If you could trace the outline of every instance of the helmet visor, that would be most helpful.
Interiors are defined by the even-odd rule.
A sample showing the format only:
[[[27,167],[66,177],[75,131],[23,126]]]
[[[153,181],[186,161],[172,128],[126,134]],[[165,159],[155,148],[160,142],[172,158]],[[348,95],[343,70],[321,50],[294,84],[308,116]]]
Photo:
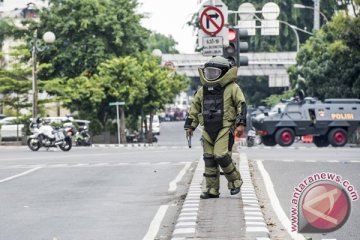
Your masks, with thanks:
[[[206,79],[207,80],[212,81],[217,79],[221,76],[222,72],[222,70],[218,68],[212,67],[205,67],[204,70],[204,75]]]

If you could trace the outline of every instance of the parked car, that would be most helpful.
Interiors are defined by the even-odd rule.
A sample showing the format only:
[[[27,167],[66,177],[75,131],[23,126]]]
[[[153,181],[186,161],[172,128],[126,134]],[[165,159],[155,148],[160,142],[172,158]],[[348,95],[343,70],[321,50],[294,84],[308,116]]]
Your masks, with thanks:
[[[14,139],[22,137],[22,131],[24,127],[24,124],[16,124],[15,122],[17,118],[15,117],[6,117],[2,119],[1,118],[0,123],[1,126],[0,133],[1,140],[14,140]]]
[[[0,114],[0,120],[1,120],[7,117],[6,115],[2,114]]]

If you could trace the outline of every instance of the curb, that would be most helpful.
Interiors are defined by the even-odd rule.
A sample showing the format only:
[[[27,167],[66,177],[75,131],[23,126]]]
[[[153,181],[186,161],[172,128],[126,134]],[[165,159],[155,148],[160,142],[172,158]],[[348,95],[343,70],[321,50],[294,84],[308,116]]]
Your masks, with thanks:
[[[265,222],[263,214],[260,207],[258,199],[255,192],[254,185],[253,185],[250,173],[247,155],[244,153],[240,153],[240,161],[239,168],[241,176],[242,176],[243,184],[241,188],[241,194],[242,200],[244,207],[243,211],[245,220],[246,228],[246,235],[252,236],[252,239],[270,240],[269,230]]]
[[[198,163],[186,197],[174,229],[171,240],[183,240],[187,238],[194,238],[196,230],[198,213],[200,201],[200,196],[202,192],[201,188],[202,188],[203,175],[202,174],[204,170],[204,163],[201,157]]]
[[[141,143],[143,144],[139,143],[134,143],[132,144],[92,144],[91,147],[109,148],[112,147],[110,148],[114,148],[131,147],[154,147],[158,145],[153,144]]]

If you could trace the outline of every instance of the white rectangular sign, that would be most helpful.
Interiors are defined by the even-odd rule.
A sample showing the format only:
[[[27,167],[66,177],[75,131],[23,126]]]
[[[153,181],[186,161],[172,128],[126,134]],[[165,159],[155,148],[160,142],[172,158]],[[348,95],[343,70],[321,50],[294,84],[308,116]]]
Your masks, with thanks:
[[[203,37],[202,39],[202,43],[203,49],[202,54],[205,56],[218,56],[223,55],[223,38],[219,36],[214,36],[216,37]]]

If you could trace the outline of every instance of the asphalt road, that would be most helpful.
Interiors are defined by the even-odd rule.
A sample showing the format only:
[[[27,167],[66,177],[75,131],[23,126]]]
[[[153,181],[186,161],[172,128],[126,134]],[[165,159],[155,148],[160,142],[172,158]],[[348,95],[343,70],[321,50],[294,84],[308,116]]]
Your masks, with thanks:
[[[13,240],[22,239],[49,239],[53,240],[72,239],[80,240],[119,239],[154,239],[169,239],[190,180],[195,163],[201,155],[200,147],[187,148],[186,139],[176,135],[183,134],[182,123],[168,123],[162,130],[159,140],[159,146],[153,147],[131,148],[74,148],[69,152],[40,150],[39,152],[32,152],[25,147],[0,147],[0,239],[9,239]],[[162,140],[163,136],[173,140],[172,144]],[[161,146],[161,142],[167,143],[166,146]],[[171,131],[172,137],[166,131]]]
[[[342,180],[348,180],[354,187],[358,194],[360,193],[360,148],[352,148],[348,147],[342,148],[317,148],[311,144],[300,144],[295,147],[284,148],[280,147],[264,147],[260,146],[253,148],[241,148],[240,152],[246,153],[249,159],[254,161],[257,166],[262,165],[270,178],[266,183],[268,186],[271,181],[275,193],[280,203],[282,209],[274,206],[274,212],[278,217],[280,210],[283,210],[287,218],[291,220],[291,208],[293,205],[291,202],[295,189],[304,179],[316,173],[327,172],[335,173],[343,178]],[[315,240],[318,239],[338,239],[355,240],[359,239],[360,211],[360,200],[351,202],[351,212],[349,217],[345,224],[339,229],[333,232],[324,234],[304,233],[303,235],[307,238]],[[256,177],[264,178],[264,174],[258,170],[254,173]],[[259,189],[267,196],[269,203],[271,198],[265,189]]]
[[[187,148],[188,144],[183,126],[184,126],[184,121],[179,121],[177,122],[161,122],[160,127],[160,135],[155,137],[159,138],[158,139],[158,143],[156,143],[160,146],[182,146]],[[191,140],[192,147],[200,147],[201,145],[200,139],[201,137],[201,132],[199,126],[195,131],[193,136]]]

